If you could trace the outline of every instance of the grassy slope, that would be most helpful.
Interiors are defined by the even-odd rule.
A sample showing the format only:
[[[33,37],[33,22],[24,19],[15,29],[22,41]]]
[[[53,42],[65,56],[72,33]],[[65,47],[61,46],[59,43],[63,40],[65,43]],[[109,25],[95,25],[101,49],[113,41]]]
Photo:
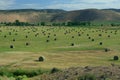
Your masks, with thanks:
[[[114,11],[110,10],[103,10],[91,9],[79,10],[71,11],[55,10],[54,9],[48,10],[39,11],[38,9],[38,11],[34,10],[29,10],[30,9],[26,10],[13,10],[0,11],[0,22],[15,22],[13,21],[18,20],[22,22],[29,22],[34,23],[39,22],[37,23],[42,22],[66,22],[71,21],[75,22],[78,21],[76,22],[85,21],[100,21],[98,22],[103,21],[119,21],[120,19],[120,13],[113,10]]]

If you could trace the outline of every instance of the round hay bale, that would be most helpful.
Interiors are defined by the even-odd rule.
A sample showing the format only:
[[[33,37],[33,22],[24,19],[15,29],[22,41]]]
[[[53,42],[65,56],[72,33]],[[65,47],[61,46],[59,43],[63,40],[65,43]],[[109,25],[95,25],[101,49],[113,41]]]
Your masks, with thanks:
[[[38,61],[43,62],[44,61],[44,57],[42,56],[40,56]]]
[[[91,39],[91,37],[88,37],[88,39]]]
[[[120,59],[119,58],[118,56],[114,56],[113,59],[114,60],[116,61]]]
[[[94,39],[91,40],[94,41]]]
[[[14,42],[17,40],[13,39],[13,43]]]
[[[56,34],[53,35],[56,36]]]
[[[81,34],[78,34],[78,36],[81,36]]]
[[[28,38],[27,34],[25,37]]]
[[[74,43],[71,43],[71,46],[74,46]]]
[[[25,44],[26,46],[30,45],[30,43],[26,42]]]
[[[71,37],[74,38],[74,36]]]
[[[107,36],[110,38],[110,35]]]
[[[46,42],[49,42],[51,40],[46,40]]]
[[[4,39],[5,38],[8,36],[4,35]]]
[[[104,43],[100,42],[99,45],[102,45]]]
[[[53,40],[56,41],[58,39],[56,38]]]
[[[106,48],[104,49],[106,53],[107,52],[111,50],[107,48]]]
[[[102,36],[102,34],[97,35],[100,36]]]
[[[10,45],[11,50],[13,48],[15,47],[12,45]]]

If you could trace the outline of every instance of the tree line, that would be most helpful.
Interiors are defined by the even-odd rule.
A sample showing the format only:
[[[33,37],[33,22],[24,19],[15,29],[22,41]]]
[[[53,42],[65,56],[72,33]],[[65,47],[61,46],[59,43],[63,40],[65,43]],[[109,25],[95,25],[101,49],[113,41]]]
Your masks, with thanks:
[[[48,24],[47,22],[31,23],[27,22],[21,22],[18,20],[13,21],[15,22],[1,22],[0,25],[9,26],[91,26],[95,25],[93,26],[97,25],[92,23],[93,22],[87,21],[73,22],[72,21],[64,22],[52,22]],[[120,26],[120,24],[116,23],[118,24],[114,23],[110,23],[110,26]],[[102,26],[104,26],[104,24],[99,25]]]
[[[46,22],[33,23],[25,22],[21,22],[18,20],[13,21],[15,22],[1,22],[0,24],[6,26],[90,26],[91,24],[92,23],[87,21],[77,22],[59,22],[61,23],[56,22],[52,22],[49,24]]]

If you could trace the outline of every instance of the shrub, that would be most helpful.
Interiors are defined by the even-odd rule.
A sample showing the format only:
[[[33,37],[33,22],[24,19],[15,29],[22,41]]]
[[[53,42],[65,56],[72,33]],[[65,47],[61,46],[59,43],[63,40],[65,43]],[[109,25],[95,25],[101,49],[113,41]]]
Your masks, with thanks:
[[[40,56],[39,59],[40,62],[43,62],[44,61],[44,57]]]
[[[5,68],[0,68],[0,76],[5,76],[10,77],[14,75],[7,69]]]
[[[117,61],[115,60],[119,60],[119,57],[118,56],[114,56],[113,59],[113,60]]]
[[[96,80],[96,77],[95,76],[90,74],[86,74],[86,75],[78,77],[77,80]]]
[[[15,79],[18,80],[23,80],[23,77],[21,76],[19,76]]]
[[[60,69],[55,68],[54,67],[51,71],[51,73],[55,73],[61,70],[58,70]]]
[[[101,74],[100,79],[105,80],[106,80],[106,76],[104,75],[102,75]]]
[[[19,69],[17,70],[16,70],[12,72],[13,74],[13,75],[17,77],[18,76],[20,76],[25,77],[23,76],[32,77],[43,73],[40,69],[36,70],[31,70],[31,71]]]

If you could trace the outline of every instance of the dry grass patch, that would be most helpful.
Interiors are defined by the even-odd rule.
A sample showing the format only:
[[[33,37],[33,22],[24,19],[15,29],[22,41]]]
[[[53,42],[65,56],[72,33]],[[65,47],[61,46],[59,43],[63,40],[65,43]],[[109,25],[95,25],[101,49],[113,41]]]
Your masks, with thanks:
[[[5,66],[9,65],[9,67],[24,68],[28,69],[33,68],[45,68],[50,69],[54,67],[61,68],[61,69],[75,66],[93,66],[108,65],[112,63],[113,62],[109,60],[112,59],[114,55],[116,55],[120,56],[120,54],[116,52],[112,52],[112,51],[105,53],[107,52],[102,51],[98,50],[100,51],[88,50],[90,51],[72,51],[57,53],[52,53],[42,52],[38,53],[26,52],[18,52],[11,54],[13,52],[10,52],[10,54],[0,54],[1,58],[0,59],[0,65]],[[36,61],[39,57],[39,56],[43,56],[45,57],[45,61],[44,62],[40,62]],[[118,62],[115,62],[117,65],[119,61],[116,61]]]

